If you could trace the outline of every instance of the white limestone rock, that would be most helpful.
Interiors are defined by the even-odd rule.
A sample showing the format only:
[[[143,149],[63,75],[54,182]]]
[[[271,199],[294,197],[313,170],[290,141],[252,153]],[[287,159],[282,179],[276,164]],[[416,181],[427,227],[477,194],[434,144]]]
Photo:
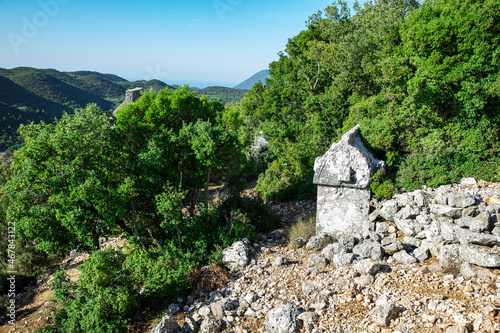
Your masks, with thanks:
[[[222,255],[222,260],[223,264],[231,270],[240,270],[248,265],[249,257],[249,248],[250,244],[249,240],[245,238],[245,239],[236,242],[229,247],[223,250]]]
[[[299,320],[299,316],[303,311],[302,309],[294,305],[290,304],[283,304],[285,305],[280,305],[268,312],[266,317],[265,324],[266,332],[271,333],[298,333],[300,329]]]

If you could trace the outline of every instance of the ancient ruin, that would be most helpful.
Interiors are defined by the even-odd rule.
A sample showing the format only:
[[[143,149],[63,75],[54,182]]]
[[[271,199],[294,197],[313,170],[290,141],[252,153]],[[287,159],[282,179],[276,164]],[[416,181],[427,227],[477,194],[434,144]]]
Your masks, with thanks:
[[[314,183],[318,185],[316,233],[336,234],[350,229],[361,230],[364,220],[368,217],[370,196],[370,178],[377,170],[382,169],[385,173],[385,162],[376,159],[364,146],[360,137],[360,127],[357,125],[341,137],[340,142],[332,144],[331,148],[321,157],[316,158],[314,169]]]
[[[125,100],[124,101],[118,108],[114,110],[113,114],[116,116],[116,113],[119,108],[123,106],[128,104],[133,103],[140,98],[142,93],[144,89],[142,87],[139,87],[135,88],[126,90]]]

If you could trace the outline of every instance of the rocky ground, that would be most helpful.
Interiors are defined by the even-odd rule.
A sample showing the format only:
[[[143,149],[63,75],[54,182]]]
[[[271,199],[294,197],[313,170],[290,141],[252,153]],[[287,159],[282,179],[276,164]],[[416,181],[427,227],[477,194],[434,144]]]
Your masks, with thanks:
[[[473,185],[468,184],[443,187],[436,191],[430,189],[425,193],[418,192],[409,196],[414,199],[426,197],[431,208],[421,204],[420,214],[432,216],[432,223],[416,223],[418,230],[410,230],[416,237],[408,237],[397,227],[410,221],[407,216],[395,223],[381,219],[378,212],[372,216],[373,229],[384,230],[385,236],[367,229],[352,253],[336,252],[337,245],[352,242],[354,237],[346,237],[336,240],[322,238],[313,245],[311,240],[304,246],[305,241],[293,248],[287,243],[285,230],[260,236],[260,241],[253,244],[235,244],[235,253],[248,246],[250,253],[250,264],[231,274],[230,282],[223,288],[199,296],[191,295],[187,301],[172,304],[160,324],[152,332],[175,332],[182,326],[184,332],[390,332],[500,332],[500,288],[500,273],[498,269],[484,268],[459,259],[459,248],[480,247],[475,244],[462,244],[462,232],[476,235],[474,227],[460,224],[464,216],[477,222],[484,220],[484,211],[497,210],[500,199],[500,184],[480,182]],[[452,203],[442,196],[461,199],[468,198],[469,194],[476,200],[467,208],[457,208],[461,213],[455,220],[430,211],[445,208],[448,215]],[[314,202],[293,202],[293,207],[275,206],[276,211],[288,219],[294,210],[314,215]],[[405,215],[409,209],[406,204],[392,213]],[[489,246],[480,246],[491,255],[498,250]],[[497,237],[496,232],[481,231],[488,238]],[[444,249],[440,257],[431,255],[437,248]],[[168,316],[169,311],[176,314],[176,323]],[[375,203],[373,209],[379,211],[383,203]],[[444,231],[435,232],[436,223]],[[399,200],[410,200],[404,193]],[[499,223],[492,220],[490,230]],[[450,224],[453,233],[444,228]],[[474,209],[477,214],[470,215]]]
[[[315,200],[308,200],[275,204],[269,203],[283,219],[283,230],[266,235],[260,234],[258,242],[243,245],[248,248],[249,264],[232,272],[218,267],[205,269],[205,278],[194,293],[186,299],[182,299],[157,315],[156,324],[162,318],[162,322],[153,329],[153,320],[149,320],[137,332],[176,332],[183,326],[183,332],[380,332],[388,333],[425,332],[500,332],[500,271],[468,264],[474,273],[462,276],[460,270],[442,266],[437,256],[432,255],[421,262],[403,264],[393,256],[384,255],[380,260],[371,258],[360,258],[350,263],[343,263],[329,254],[335,244],[327,244],[338,240],[321,240],[319,244],[311,244],[293,247],[288,244],[287,229],[299,216],[315,215]],[[32,302],[19,309],[19,313],[28,310],[30,314],[19,317],[34,326],[46,320],[47,304],[42,302],[48,298],[43,288]],[[480,182],[471,188],[481,204],[492,205],[500,203],[500,184]],[[404,235],[394,224],[388,223],[389,234],[384,239],[392,237],[406,247]],[[0,327],[0,332],[31,332],[30,325],[14,328],[6,326]],[[393,245],[399,250],[397,242],[386,242],[378,240],[388,252]],[[368,233],[360,243],[369,244],[376,235]],[[463,191],[471,189],[468,185],[456,189]],[[348,239],[339,240],[348,243]]]
[[[359,264],[338,269],[332,265],[325,265],[312,259],[317,252],[304,249],[290,249],[282,243],[266,239],[253,246],[256,255],[249,266],[235,275],[226,288],[198,298],[192,297],[187,303],[186,314],[199,321],[209,316],[222,319],[226,327],[221,331],[230,332],[263,332],[268,312],[283,304],[292,304],[306,312],[309,323],[299,320],[300,332],[487,332],[500,332],[500,319],[497,315],[500,305],[496,284],[500,285],[499,271],[483,270],[474,278],[453,275],[439,270],[433,271],[437,260],[431,259],[423,264],[402,265],[392,260],[375,263],[375,268],[367,276]],[[378,313],[384,304],[394,304],[394,313]],[[367,262],[368,267],[373,263]]]

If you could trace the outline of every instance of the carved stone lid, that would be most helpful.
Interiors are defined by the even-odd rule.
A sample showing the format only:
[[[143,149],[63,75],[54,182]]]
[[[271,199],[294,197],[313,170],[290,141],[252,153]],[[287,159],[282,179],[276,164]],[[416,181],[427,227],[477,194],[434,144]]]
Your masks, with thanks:
[[[368,188],[370,184],[370,178],[377,170],[382,169],[385,174],[385,162],[377,159],[369,152],[363,144],[360,137],[360,128],[359,124],[353,128],[342,136],[341,140],[337,143],[333,143],[330,149],[321,157],[316,158],[314,166],[315,175],[313,180],[314,184],[330,186],[340,186],[356,188]]]

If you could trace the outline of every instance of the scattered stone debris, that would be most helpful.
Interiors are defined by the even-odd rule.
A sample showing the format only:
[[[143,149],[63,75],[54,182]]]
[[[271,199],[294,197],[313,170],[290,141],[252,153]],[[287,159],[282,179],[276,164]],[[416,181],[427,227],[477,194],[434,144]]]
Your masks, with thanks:
[[[497,258],[500,254],[499,240],[493,232],[499,225],[500,184],[473,181],[469,179],[460,184],[399,194],[387,201],[371,203],[373,211],[360,232],[331,237],[325,234],[319,234],[308,241],[302,240],[300,246],[285,246],[283,230],[260,236],[260,242],[251,245],[243,240],[247,251],[236,251],[247,254],[246,264],[232,274],[233,280],[217,291],[189,297],[184,307],[187,322],[206,327],[210,324],[214,332],[472,332],[500,332],[500,276]],[[243,255],[241,260],[227,260],[229,269],[234,262],[246,262]],[[280,209],[287,217],[290,210]]]

